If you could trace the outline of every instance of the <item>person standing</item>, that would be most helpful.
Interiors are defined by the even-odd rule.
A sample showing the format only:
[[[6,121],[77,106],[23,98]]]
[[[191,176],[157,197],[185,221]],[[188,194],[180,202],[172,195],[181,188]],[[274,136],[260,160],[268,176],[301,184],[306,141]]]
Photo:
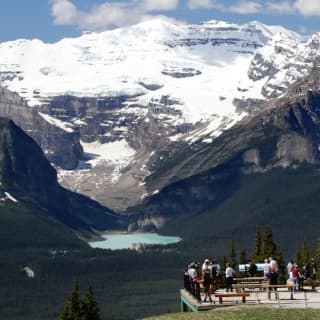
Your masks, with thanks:
[[[270,268],[269,285],[272,286],[276,286],[278,283],[278,274],[279,268],[276,260],[272,257],[269,258],[270,264]],[[271,291],[273,290],[275,291],[275,295],[276,299],[278,297],[277,292],[277,288],[275,287],[270,287],[268,293],[268,298],[271,299]]]
[[[279,269],[277,261],[272,257],[269,258],[270,263],[269,261],[270,267],[270,272],[273,273],[278,273]]]
[[[292,271],[293,265],[294,265],[293,260],[290,260],[287,265],[288,278],[289,277],[290,279],[290,272]]]
[[[188,265],[184,270],[184,289],[185,289],[190,292],[191,292],[191,286],[190,277],[188,271]]]
[[[304,291],[304,287],[303,289],[304,283],[304,276],[305,266],[303,266],[302,269],[299,269],[298,287],[298,291]]]
[[[249,265],[248,274],[250,277],[254,277],[256,275],[257,271],[257,267],[255,263],[251,261],[248,262]]]
[[[233,268],[232,268],[230,263],[227,263],[226,265],[226,269],[225,273],[226,277],[226,292],[229,292],[229,289],[232,293],[233,289],[232,284],[233,284],[233,280],[235,272]]]
[[[264,261],[264,267],[263,271],[264,277],[265,279],[269,279],[270,275],[270,266],[269,261],[270,260],[266,259]]]
[[[207,268],[208,268],[209,263],[210,263],[209,259],[205,259],[202,265],[202,272]]]
[[[219,285],[220,267],[217,263],[216,259],[212,259],[211,268],[211,293],[213,293],[218,289]]]
[[[316,271],[317,267],[316,262],[314,258],[312,258],[310,264],[311,274],[311,278],[312,280],[316,280]]]
[[[193,262],[190,264],[189,264],[187,272],[189,276],[190,285],[191,293],[194,295],[196,295],[194,281],[195,276],[196,278],[197,271],[196,273],[195,263]]]
[[[192,279],[193,283],[193,289],[194,295],[199,302],[201,302],[200,286],[201,278],[201,273],[198,271],[196,271]]]
[[[291,268],[290,277],[293,286],[293,290],[295,293],[298,289],[299,274],[299,270],[297,264],[294,264],[292,270]]]
[[[206,268],[203,271],[203,283],[205,296],[203,301],[206,302],[207,302],[207,298],[209,298],[209,302],[212,303],[211,294],[211,271],[208,264]]]

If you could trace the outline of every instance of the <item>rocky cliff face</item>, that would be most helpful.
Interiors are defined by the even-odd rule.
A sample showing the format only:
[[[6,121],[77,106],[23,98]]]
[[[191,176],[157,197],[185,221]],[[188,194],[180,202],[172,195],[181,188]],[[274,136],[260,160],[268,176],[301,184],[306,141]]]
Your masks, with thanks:
[[[46,120],[39,114],[39,110],[35,108],[29,108],[25,100],[24,100],[16,94],[9,91],[3,88],[0,88],[0,116],[8,118],[14,121],[35,140],[42,149],[49,160],[59,166],[66,169],[74,169],[78,164],[79,159],[83,158],[83,151],[79,141],[79,133],[75,128],[71,128],[68,131],[60,127],[55,123],[51,123]]]
[[[65,186],[80,193],[88,194],[93,198],[117,210],[124,210],[127,206],[137,203],[146,192],[143,182],[144,178],[149,174],[148,163],[156,150],[170,144],[169,138],[192,128],[191,123],[188,128],[185,124],[169,125],[163,121],[164,117],[170,117],[171,108],[151,105],[145,106],[138,105],[134,108],[127,106],[128,100],[135,98],[126,96],[114,98],[82,98],[67,96],[53,98],[48,105],[41,106],[41,112],[49,114],[56,119],[63,119],[64,123],[69,123],[77,127],[85,154],[74,171],[60,170],[60,182]],[[126,156],[126,152],[130,153],[123,163],[122,158]],[[125,150],[118,150],[120,145],[125,146]]]
[[[10,120],[4,118],[0,118],[0,171],[1,187],[5,190],[13,194],[15,198],[31,201],[35,204],[47,210],[49,214],[71,227],[76,229],[83,230],[103,229],[108,228],[119,227],[117,216],[110,210],[101,206],[97,203],[83,196],[75,194],[63,188],[58,184],[56,170],[50,165],[49,161],[45,158],[41,149],[35,142]]]

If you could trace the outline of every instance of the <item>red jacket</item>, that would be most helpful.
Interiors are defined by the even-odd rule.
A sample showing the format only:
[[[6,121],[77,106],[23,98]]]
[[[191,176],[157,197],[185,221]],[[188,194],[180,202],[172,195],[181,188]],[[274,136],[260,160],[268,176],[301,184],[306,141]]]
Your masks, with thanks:
[[[298,278],[299,276],[299,269],[296,267],[294,267],[291,272],[292,272],[292,277],[294,278]]]

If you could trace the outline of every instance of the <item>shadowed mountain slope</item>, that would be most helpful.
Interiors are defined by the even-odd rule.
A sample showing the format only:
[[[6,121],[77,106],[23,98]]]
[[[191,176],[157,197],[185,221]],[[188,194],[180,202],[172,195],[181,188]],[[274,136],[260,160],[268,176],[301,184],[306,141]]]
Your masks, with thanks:
[[[51,218],[57,224],[57,220],[61,223],[76,230],[89,234],[95,229],[111,229],[120,226],[120,220],[112,211],[102,206],[96,202],[84,196],[76,194],[65,189],[60,186],[57,181],[57,175],[55,170],[44,156],[41,150],[34,141],[10,120],[4,118],[0,118],[0,171],[1,193],[4,206],[9,201],[31,213],[30,208],[34,208],[35,215],[40,212],[45,212],[50,218],[46,220],[48,222]],[[22,208],[24,204],[27,208]],[[14,210],[18,210],[17,206]]]

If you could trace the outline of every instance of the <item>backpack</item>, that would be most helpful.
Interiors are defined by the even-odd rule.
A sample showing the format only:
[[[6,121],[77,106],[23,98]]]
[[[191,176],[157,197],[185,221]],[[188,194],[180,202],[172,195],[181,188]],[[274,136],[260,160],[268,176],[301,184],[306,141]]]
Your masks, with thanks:
[[[214,279],[216,279],[217,275],[217,268],[214,266],[212,266],[211,271],[211,277]]]

